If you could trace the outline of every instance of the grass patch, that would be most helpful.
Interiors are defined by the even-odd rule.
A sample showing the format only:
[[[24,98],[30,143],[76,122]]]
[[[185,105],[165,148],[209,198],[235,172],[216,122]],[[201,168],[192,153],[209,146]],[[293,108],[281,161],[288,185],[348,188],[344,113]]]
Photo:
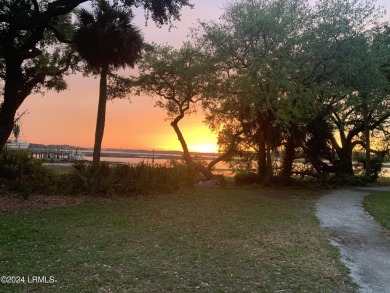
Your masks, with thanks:
[[[354,288],[347,276],[347,270],[339,263],[337,250],[331,247],[313,212],[313,195],[306,191],[286,191],[243,189],[231,190],[198,188],[184,191],[179,194],[139,200],[123,199],[115,200],[96,198],[85,204],[71,207],[62,207],[32,212],[17,213],[0,216],[0,266],[2,275],[31,276],[53,276],[57,282],[50,284],[28,284],[0,285],[0,291],[15,292],[214,292],[318,292],[355,292]]]
[[[363,202],[365,208],[375,219],[377,221],[381,224],[388,229],[390,229],[390,192],[377,192],[375,193],[365,197]]]

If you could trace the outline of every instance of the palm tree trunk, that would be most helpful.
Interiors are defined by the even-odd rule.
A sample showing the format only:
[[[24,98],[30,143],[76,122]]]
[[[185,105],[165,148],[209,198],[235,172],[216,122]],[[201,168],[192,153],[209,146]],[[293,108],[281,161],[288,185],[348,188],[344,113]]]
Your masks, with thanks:
[[[104,132],[105,122],[106,111],[107,91],[107,84],[108,64],[101,69],[100,77],[99,94],[99,98],[97,116],[96,126],[95,133],[95,138],[93,156],[93,166],[96,167],[99,165],[100,161],[101,149]]]

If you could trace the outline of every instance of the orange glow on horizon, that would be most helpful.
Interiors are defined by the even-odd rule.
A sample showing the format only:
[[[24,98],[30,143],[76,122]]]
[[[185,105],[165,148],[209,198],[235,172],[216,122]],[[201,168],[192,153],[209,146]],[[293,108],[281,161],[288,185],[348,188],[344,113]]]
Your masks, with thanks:
[[[201,121],[195,121],[199,119],[195,119],[191,117],[187,117],[194,119],[193,124],[182,130],[184,135],[190,152],[198,152],[213,153],[218,152],[218,150],[216,134],[210,131],[206,125],[203,125]]]
[[[215,134],[209,130],[207,126],[202,124],[201,119],[203,117],[193,117],[185,117],[182,122],[183,126],[179,126],[186,141],[188,148],[190,152],[214,153],[218,152],[217,138]],[[167,150],[182,151],[181,145],[173,129],[169,125],[168,120],[166,123],[169,128],[170,132],[166,139],[164,144],[156,144],[156,149]]]
[[[216,145],[212,145],[210,144],[208,145],[201,145],[189,146],[189,150],[192,152],[207,153],[217,153],[218,151],[218,147]]]
[[[52,144],[56,145],[66,144],[78,147],[93,147],[96,118],[98,89],[96,85],[97,79],[85,79],[84,82],[93,84],[87,92],[85,88],[79,88],[80,94],[69,91],[58,93],[49,92],[43,97],[36,95],[26,100],[20,110],[28,109],[30,114],[24,117],[22,126],[22,134],[28,142],[47,145]],[[116,100],[107,103],[106,123],[102,145],[105,148],[182,151],[182,148],[173,129],[170,125],[170,121],[166,120],[165,110],[154,107],[155,101],[149,97],[137,97],[131,97],[131,102],[127,100]],[[203,123],[204,116],[200,113],[185,117],[180,121],[179,126],[191,152],[218,152],[216,134],[210,131]],[[82,77],[72,76],[73,79],[83,79]]]

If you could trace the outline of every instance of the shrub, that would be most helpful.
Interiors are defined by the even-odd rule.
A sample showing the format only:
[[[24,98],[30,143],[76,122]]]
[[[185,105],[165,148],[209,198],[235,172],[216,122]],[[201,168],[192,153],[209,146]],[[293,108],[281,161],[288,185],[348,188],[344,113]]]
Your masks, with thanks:
[[[364,186],[371,181],[371,179],[367,177],[363,176],[359,176],[343,174],[340,174],[333,176],[325,183],[329,184],[343,186]]]
[[[98,167],[94,168],[91,163],[85,162],[77,162],[72,165],[72,171],[68,174],[64,174],[64,180],[69,181],[67,192],[75,194],[83,194],[105,196],[126,195],[124,196],[153,194],[158,192],[169,193],[176,191],[185,186],[189,185],[194,181],[190,179],[191,175],[185,167],[181,165],[153,165],[142,162],[134,165],[126,164],[112,164],[105,162],[100,163]]]
[[[185,160],[171,160],[164,164],[165,167],[170,168],[172,169],[174,177],[173,180],[176,181],[176,185],[188,186],[192,186],[199,178],[198,177],[200,176],[200,172],[191,167],[186,164]],[[198,160],[199,161],[196,161],[202,164],[205,163]]]
[[[2,178],[3,184],[6,188],[16,192],[29,194],[29,193],[38,191],[45,192],[52,190],[54,187],[52,183],[54,173],[48,168],[42,165],[42,162],[33,158],[27,151],[3,151],[0,156],[0,178]]]
[[[234,180],[236,184],[241,185],[250,185],[255,184],[259,182],[259,178],[257,174],[253,172],[249,172],[241,171],[243,172],[239,172],[234,176]]]
[[[387,153],[380,153],[371,157],[370,162],[371,173],[370,176],[372,181],[376,181],[379,177],[380,172],[381,174],[384,158],[385,160],[385,154]],[[364,154],[362,153],[356,153],[355,155],[355,159],[358,163],[362,165],[363,167],[360,171],[361,175],[365,172],[366,164],[366,158]]]

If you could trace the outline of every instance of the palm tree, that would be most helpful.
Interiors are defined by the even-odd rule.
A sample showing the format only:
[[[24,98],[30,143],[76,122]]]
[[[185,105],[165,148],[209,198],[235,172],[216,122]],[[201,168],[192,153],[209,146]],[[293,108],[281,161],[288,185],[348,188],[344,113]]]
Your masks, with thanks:
[[[77,51],[81,57],[94,72],[99,72],[100,76],[99,98],[96,127],[93,157],[93,165],[97,166],[100,161],[101,146],[104,132],[106,111],[107,91],[107,79],[110,73],[114,70],[127,67],[127,66],[134,67],[135,63],[141,56],[141,52],[143,44],[143,38],[139,30],[131,24],[132,15],[114,4],[112,5],[106,0],[98,0],[92,13],[85,9],[81,9],[78,15],[78,19],[79,25],[74,34],[74,43]]]

